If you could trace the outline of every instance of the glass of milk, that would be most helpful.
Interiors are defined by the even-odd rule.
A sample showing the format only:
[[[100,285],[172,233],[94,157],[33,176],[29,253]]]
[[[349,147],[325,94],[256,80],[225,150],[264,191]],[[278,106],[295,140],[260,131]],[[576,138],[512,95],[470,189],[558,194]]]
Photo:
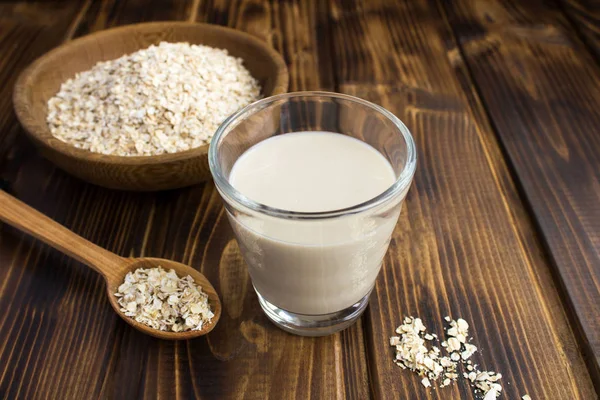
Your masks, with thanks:
[[[309,336],[327,335],[350,326],[365,310],[416,167],[416,149],[409,130],[396,116],[380,106],[352,96],[325,92],[298,92],[270,97],[251,104],[229,118],[220,126],[212,140],[209,151],[209,164],[217,188],[224,201],[227,214],[234,231],[262,309],[277,326],[291,333]]]

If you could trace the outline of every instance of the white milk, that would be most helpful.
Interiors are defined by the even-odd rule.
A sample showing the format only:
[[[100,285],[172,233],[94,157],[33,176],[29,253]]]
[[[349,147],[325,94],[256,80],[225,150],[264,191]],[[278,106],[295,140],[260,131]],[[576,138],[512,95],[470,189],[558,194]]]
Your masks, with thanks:
[[[268,301],[278,307],[294,313],[317,315],[340,311],[359,301],[371,291],[400,211],[400,196],[395,200],[375,209],[332,219],[310,220],[291,220],[256,214],[229,216],[248,265],[254,287]],[[290,211],[317,212],[337,210],[353,206],[370,200],[388,189],[397,180],[392,167],[380,153],[366,143],[345,135],[321,132],[302,132],[276,136],[251,147],[237,160],[231,171],[229,180],[233,187],[250,199],[267,206]]]

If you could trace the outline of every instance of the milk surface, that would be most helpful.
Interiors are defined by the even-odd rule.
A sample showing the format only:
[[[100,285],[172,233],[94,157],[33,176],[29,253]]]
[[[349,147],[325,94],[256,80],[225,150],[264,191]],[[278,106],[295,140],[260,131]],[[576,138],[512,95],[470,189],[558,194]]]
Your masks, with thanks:
[[[393,184],[396,178],[393,169],[385,158],[375,149],[362,141],[341,134],[318,132],[301,132],[276,136],[262,142],[248,150],[236,161],[230,175],[230,183],[239,191],[249,198],[264,205],[289,211],[312,212],[330,211],[350,207],[372,199],[383,192]]]
[[[248,266],[254,287],[268,301],[278,307],[295,313],[317,315],[336,312],[355,304],[371,291],[400,211],[400,198],[379,207],[368,211],[336,218],[313,220],[292,220],[256,214],[229,216]],[[269,207],[298,212],[319,212],[343,209],[368,201],[382,193],[395,182],[396,177],[390,164],[379,152],[364,142],[341,134],[321,132],[299,132],[272,137],[250,148],[234,164],[229,179],[233,187],[250,199]]]

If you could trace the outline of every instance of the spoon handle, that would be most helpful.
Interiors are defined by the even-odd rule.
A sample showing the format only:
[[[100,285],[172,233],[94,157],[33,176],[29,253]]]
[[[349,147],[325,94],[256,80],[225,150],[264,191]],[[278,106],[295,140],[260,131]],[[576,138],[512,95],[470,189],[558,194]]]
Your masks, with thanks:
[[[83,238],[2,190],[0,190],[0,220],[21,230],[46,243],[52,247],[87,265],[103,275],[106,279],[117,278],[119,267],[126,263],[125,259],[90,242]]]

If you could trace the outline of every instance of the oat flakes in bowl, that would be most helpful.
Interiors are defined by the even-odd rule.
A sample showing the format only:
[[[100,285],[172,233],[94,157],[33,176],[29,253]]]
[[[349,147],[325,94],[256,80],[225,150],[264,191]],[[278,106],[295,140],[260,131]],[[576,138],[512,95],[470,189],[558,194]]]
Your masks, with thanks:
[[[103,154],[79,148],[52,135],[48,124],[48,101],[58,93],[62,84],[80,72],[89,70],[99,62],[113,60],[163,42],[184,42],[227,50],[228,54],[243,61],[243,65],[257,82],[261,89],[260,97],[265,97],[286,92],[288,83],[287,69],[282,58],[265,43],[248,34],[227,28],[213,25],[182,22],[162,22],[132,25],[99,32],[70,42],[48,53],[37,60],[21,74],[16,84],[13,97],[17,116],[28,134],[44,156],[66,171],[84,180],[106,187],[125,190],[150,191],[176,188],[190,185],[210,179],[207,158],[208,145],[204,144],[187,150],[148,156]],[[139,137],[143,141],[151,138]]]
[[[260,87],[258,82],[243,65],[243,60],[230,56],[226,50],[200,45],[162,42],[119,58],[99,63],[89,70],[79,73],[61,85],[60,91],[48,101],[48,124],[52,135],[75,147],[98,153],[123,156],[147,156],[186,151],[209,143],[218,126],[230,115],[260,98]]]

